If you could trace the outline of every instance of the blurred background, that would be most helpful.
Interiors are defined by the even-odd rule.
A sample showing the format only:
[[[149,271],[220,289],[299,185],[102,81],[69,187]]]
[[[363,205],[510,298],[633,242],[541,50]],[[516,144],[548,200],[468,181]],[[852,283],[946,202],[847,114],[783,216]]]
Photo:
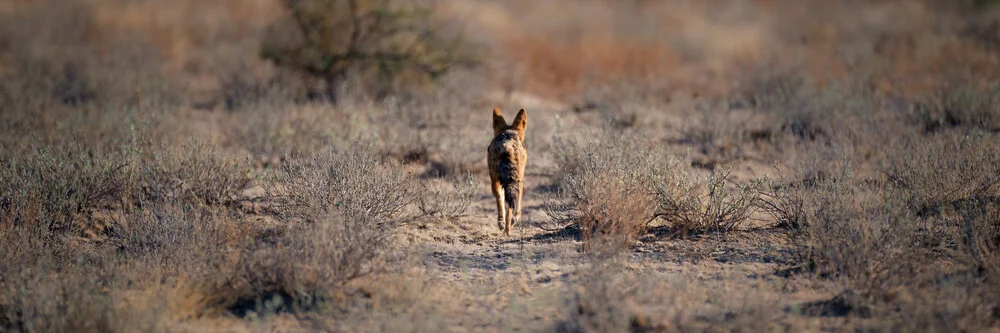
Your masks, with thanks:
[[[231,108],[264,100],[300,100],[341,90],[337,95],[355,100],[416,95],[450,84],[460,85],[463,95],[486,96],[492,93],[523,93],[572,105],[628,95],[636,98],[667,99],[680,96],[702,98],[735,96],[774,76],[807,76],[820,83],[851,77],[863,78],[880,92],[904,98],[948,84],[996,78],[997,10],[989,1],[785,1],[769,0],[713,1],[607,1],[588,0],[510,1],[436,0],[406,1],[363,0],[353,1],[232,0],[195,1],[80,0],[76,1],[4,1],[0,8],[3,16],[0,65],[5,91],[46,90],[64,104],[134,101],[141,89],[144,100],[162,99],[197,108]],[[23,93],[6,93],[4,107],[31,103]],[[374,59],[377,53],[404,55],[406,59]]]

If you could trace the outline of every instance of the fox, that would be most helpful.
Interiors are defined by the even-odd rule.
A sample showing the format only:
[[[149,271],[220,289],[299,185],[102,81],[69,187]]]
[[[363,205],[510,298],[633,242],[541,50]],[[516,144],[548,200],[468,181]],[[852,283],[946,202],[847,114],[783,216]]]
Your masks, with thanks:
[[[515,218],[520,222],[521,214],[521,205],[524,183],[524,173],[526,168],[528,156],[524,143],[527,122],[525,109],[521,108],[509,126],[498,107],[493,109],[493,125],[494,135],[487,149],[487,159],[492,191],[496,201],[498,216],[497,220],[498,226],[505,236],[509,236]]]

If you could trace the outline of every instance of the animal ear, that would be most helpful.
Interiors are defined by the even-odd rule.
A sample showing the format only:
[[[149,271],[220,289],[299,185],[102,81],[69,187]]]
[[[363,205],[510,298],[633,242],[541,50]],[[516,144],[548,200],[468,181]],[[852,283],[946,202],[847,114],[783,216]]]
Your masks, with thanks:
[[[499,108],[495,107],[493,111],[493,127],[496,132],[500,132],[506,129],[507,125],[505,120]]]
[[[527,125],[526,116],[526,112],[524,108],[520,109],[515,118],[512,125],[518,132],[521,132],[522,136],[525,129]]]

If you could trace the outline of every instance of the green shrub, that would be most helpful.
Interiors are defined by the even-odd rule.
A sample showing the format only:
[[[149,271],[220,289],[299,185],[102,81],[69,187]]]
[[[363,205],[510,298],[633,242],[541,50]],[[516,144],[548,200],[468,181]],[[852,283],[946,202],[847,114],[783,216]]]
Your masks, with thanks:
[[[278,65],[294,69],[325,81],[327,98],[337,101],[338,91],[351,74],[356,74],[368,91],[379,97],[398,90],[401,85],[420,83],[438,78],[456,66],[471,65],[473,61],[461,39],[452,35],[434,21],[427,7],[423,3],[385,0],[325,0],[303,1],[287,0],[282,3],[291,15],[285,34],[275,34],[264,41],[260,55]]]

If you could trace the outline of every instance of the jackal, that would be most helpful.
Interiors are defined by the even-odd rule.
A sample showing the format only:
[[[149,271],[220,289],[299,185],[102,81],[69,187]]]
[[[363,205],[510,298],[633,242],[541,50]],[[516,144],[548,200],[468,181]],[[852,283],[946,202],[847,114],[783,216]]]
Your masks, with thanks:
[[[498,107],[493,109],[493,122],[494,136],[488,148],[487,158],[492,191],[495,198],[498,212],[498,227],[509,237],[514,217],[520,220],[521,216],[521,203],[527,157],[527,153],[523,143],[527,123],[525,109],[520,109],[512,124],[508,126]]]

